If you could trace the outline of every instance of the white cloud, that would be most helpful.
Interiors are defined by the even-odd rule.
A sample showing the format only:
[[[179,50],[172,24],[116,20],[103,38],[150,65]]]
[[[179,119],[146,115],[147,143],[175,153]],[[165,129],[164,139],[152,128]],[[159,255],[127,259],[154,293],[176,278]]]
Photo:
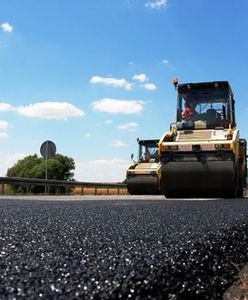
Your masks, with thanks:
[[[0,120],[0,130],[4,130],[8,128],[9,127],[9,123],[5,121]]]
[[[16,162],[21,159],[22,159],[28,155],[29,154],[19,153],[15,153],[9,154],[0,153],[0,176],[6,176],[8,168],[9,168],[13,167]]]
[[[8,154],[6,157],[6,162],[8,163],[9,167],[12,167],[17,161],[22,159],[26,157],[29,154],[21,153],[11,153],[13,154]]]
[[[130,123],[126,123],[124,124],[118,125],[118,129],[131,131],[135,131],[136,127],[137,129],[138,123],[132,122],[128,122]]]
[[[75,179],[79,181],[102,182],[121,182],[125,179],[126,175],[126,171],[130,164],[129,160],[114,158],[110,160],[102,159],[90,161],[84,161],[76,162],[75,175]]]
[[[7,103],[0,102],[0,110],[1,112],[5,111],[9,111],[13,110],[13,106]]]
[[[122,100],[107,98],[105,98],[100,100],[92,102],[93,110],[101,112],[104,112],[116,114],[136,114],[142,112],[145,102],[140,100]]]
[[[118,139],[114,140],[113,139],[111,146],[114,147],[119,147],[117,148],[125,147],[128,145],[126,144],[120,140]]]
[[[0,25],[1,29],[5,32],[12,32],[13,30],[13,26],[11,25],[7,22],[3,23]]]
[[[85,136],[86,137],[88,138],[91,137],[91,133],[86,133]]]
[[[108,124],[112,124],[114,122],[112,120],[108,119],[103,123]]]
[[[164,59],[161,61],[165,64],[168,64],[170,62],[166,59]]]
[[[90,83],[96,84],[100,84],[109,85],[115,87],[123,88],[127,90],[132,90],[132,83],[130,83],[125,79],[120,79],[109,77],[92,76],[91,80],[90,78]]]
[[[152,83],[147,83],[145,84],[140,86],[146,89],[151,91],[156,89],[156,85]]]
[[[142,74],[144,73],[140,74],[135,74],[132,78],[133,80],[137,80],[141,82],[144,82],[149,80],[149,79],[146,74]]]
[[[33,143],[36,144],[42,144],[41,141],[36,139],[37,140],[33,140]]]
[[[0,132],[0,139],[5,138],[9,137],[7,136],[9,135],[5,132]]]
[[[146,8],[155,9],[161,9],[159,8],[165,7],[168,1],[169,0],[156,0],[148,2],[145,5]]]
[[[69,118],[70,117],[81,117],[85,115],[85,113],[81,110],[73,105],[67,102],[40,102],[42,103],[29,104],[31,105],[17,107],[16,109],[15,109],[18,114],[33,118],[50,119],[57,119],[57,120],[61,119],[65,120]]]

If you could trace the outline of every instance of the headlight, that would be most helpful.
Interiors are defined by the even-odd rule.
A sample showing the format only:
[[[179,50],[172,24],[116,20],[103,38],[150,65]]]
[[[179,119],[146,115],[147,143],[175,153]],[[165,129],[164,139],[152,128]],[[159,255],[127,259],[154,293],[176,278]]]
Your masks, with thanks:
[[[217,150],[221,150],[222,148],[222,144],[215,144],[215,149]]]
[[[173,151],[178,150],[178,146],[176,145],[163,145],[162,147],[162,151]]]
[[[215,149],[218,150],[227,150],[231,148],[230,144],[215,144]]]
[[[178,146],[176,145],[171,145],[173,146],[169,146],[169,150],[178,150]]]

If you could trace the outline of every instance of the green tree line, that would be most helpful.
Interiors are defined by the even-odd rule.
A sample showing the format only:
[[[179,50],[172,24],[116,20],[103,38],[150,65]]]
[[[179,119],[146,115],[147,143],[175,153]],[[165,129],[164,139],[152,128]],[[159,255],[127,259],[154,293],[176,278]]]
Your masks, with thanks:
[[[45,179],[46,175],[46,159],[37,156],[37,154],[33,154],[35,155],[30,155],[19,161],[12,167],[8,171],[7,176],[10,177],[33,178],[40,179]],[[75,169],[75,164],[74,159],[60,154],[56,154],[55,156],[47,160],[47,178],[51,180],[60,180],[73,181],[74,173],[71,171]],[[45,188],[44,186],[33,185],[29,187],[29,192],[37,194],[38,193],[43,193]],[[28,187],[21,185],[11,185],[11,189],[16,193],[21,192],[26,192]],[[65,193],[65,188],[63,187],[50,187],[50,193]]]

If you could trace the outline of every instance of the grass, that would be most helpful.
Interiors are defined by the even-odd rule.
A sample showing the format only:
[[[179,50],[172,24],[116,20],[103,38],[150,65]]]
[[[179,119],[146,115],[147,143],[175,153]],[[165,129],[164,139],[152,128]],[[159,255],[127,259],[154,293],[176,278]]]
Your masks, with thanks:
[[[116,189],[96,188],[98,189],[95,192],[95,188],[83,188],[83,195],[95,195],[96,192],[96,195],[118,195],[118,190]],[[75,187],[71,194],[74,195],[80,195],[82,194],[81,189],[80,187]],[[127,190],[125,189],[119,189],[119,195],[127,195]]]
[[[118,189],[116,188],[106,189],[108,188],[98,188],[96,189],[95,187],[83,188],[83,192],[81,187],[76,187],[71,191],[70,195],[118,195]],[[11,189],[9,185],[5,184],[3,188],[4,190],[4,195],[15,195]],[[119,189],[119,195],[127,195],[127,189],[121,188],[123,189]],[[2,187],[0,187],[0,195],[3,194],[2,191]]]

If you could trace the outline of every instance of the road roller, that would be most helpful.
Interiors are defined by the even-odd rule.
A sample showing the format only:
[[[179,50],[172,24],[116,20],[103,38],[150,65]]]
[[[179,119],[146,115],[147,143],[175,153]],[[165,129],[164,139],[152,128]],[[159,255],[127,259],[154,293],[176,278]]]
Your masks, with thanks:
[[[133,162],[127,171],[126,178],[127,183],[127,187],[129,194],[133,195],[156,194],[161,194],[160,184],[161,170],[161,164],[159,160],[158,153],[158,145],[159,139],[145,140],[141,140],[137,139],[138,145],[138,160]],[[131,157],[133,160],[133,153]]]
[[[246,186],[247,165],[246,144],[246,140],[241,138],[236,124],[235,113],[235,102],[233,93],[230,85],[228,81],[221,81],[179,84],[176,78],[174,84],[177,91],[177,99],[176,122],[171,124],[170,130],[161,137],[158,147],[158,153],[161,163],[161,186],[162,192],[166,197],[175,198],[206,198],[210,197],[219,198],[234,198],[243,196],[243,191]]]

